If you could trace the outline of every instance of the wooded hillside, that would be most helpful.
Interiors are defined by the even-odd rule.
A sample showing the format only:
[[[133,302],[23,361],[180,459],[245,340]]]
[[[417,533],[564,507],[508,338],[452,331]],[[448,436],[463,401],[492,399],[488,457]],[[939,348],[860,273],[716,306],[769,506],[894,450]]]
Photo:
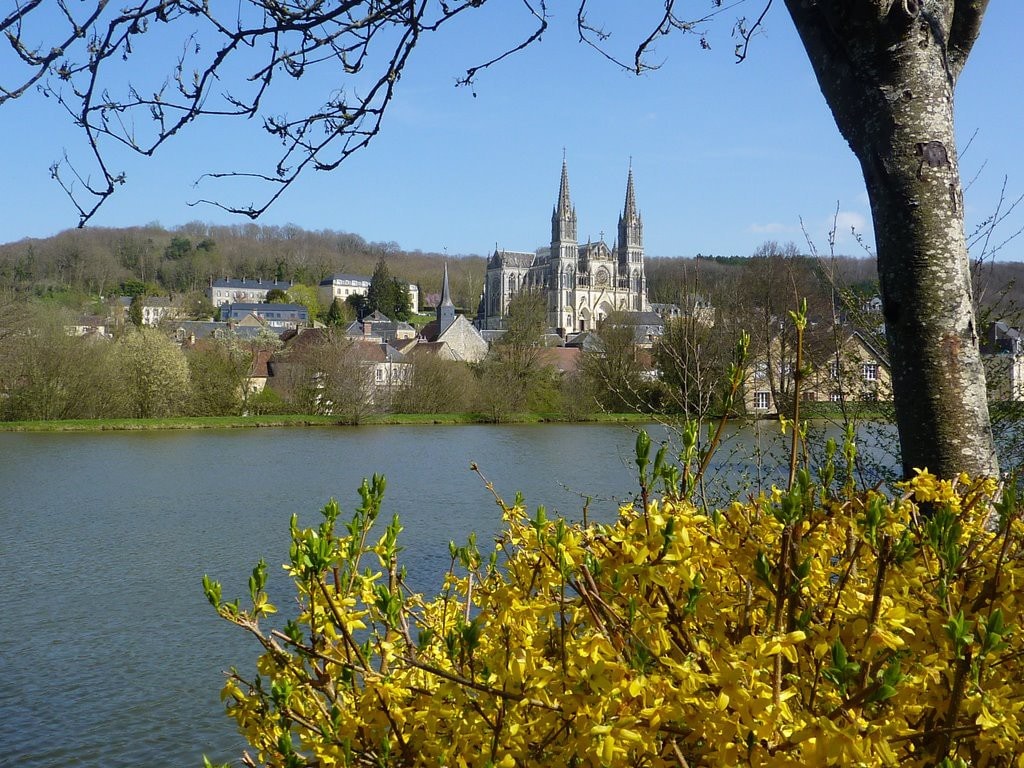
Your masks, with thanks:
[[[217,277],[257,278],[315,285],[330,274],[345,272],[370,276],[378,260],[386,259],[393,275],[420,286],[422,298],[440,291],[443,261],[448,258],[451,287],[457,306],[473,314],[483,286],[487,256],[442,254],[402,249],[395,242],[369,242],[356,234],[330,230],[308,231],[296,226],[216,225],[193,222],[170,230],[155,224],[129,228],[70,229],[47,239],[26,239],[0,246],[0,287],[38,295],[111,295],[142,283],[151,294],[200,292]],[[686,297],[697,294],[723,310],[739,304],[762,304],[761,295],[770,290],[783,305],[801,296],[826,298],[833,285],[868,299],[878,291],[874,259],[843,256],[821,259],[804,256],[796,246],[768,242],[748,256],[646,257],[649,299],[658,303],[684,303]],[[1011,317],[1024,303],[1024,262],[988,262],[977,267],[976,282],[980,305],[1000,317]]]

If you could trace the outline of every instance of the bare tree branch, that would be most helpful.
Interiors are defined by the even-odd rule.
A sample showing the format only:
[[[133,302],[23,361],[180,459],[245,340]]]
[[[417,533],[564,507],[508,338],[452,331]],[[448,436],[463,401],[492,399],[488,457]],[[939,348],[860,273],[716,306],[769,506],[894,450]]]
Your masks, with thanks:
[[[988,5],[989,0],[956,0],[949,34],[948,53],[949,65],[954,78],[958,77],[967,59],[980,32],[981,22]]]
[[[764,20],[772,5],[773,0],[767,0],[760,14],[752,26],[747,27],[745,18],[738,19],[735,29],[735,33],[741,38],[741,42],[736,45],[735,54],[737,63],[743,62],[747,56],[751,40],[755,33],[762,25]]]
[[[247,178],[270,187],[263,200],[246,204],[199,200],[255,220],[306,170],[332,170],[376,136],[406,64],[423,33],[435,32],[462,12],[480,7],[486,0],[401,0],[397,3],[360,0],[332,3],[302,0],[244,0],[228,9],[198,0],[141,0],[113,12],[106,0],[98,0],[85,12],[63,0],[55,5],[29,0],[0,20],[12,51],[0,58],[0,104],[20,97],[33,87],[59,103],[83,133],[95,172],[89,175],[70,163],[67,154],[51,167],[51,175],[71,198],[83,227],[125,180],[125,173],[110,166],[118,147],[149,157],[187,126],[200,118],[261,118],[263,129],[283,146],[270,170],[212,169],[203,179]],[[300,107],[296,117],[275,111],[274,102],[294,101],[288,84],[327,66],[338,67],[341,85],[314,108]],[[526,11],[537,23],[530,34],[500,55],[469,70],[459,83],[470,83],[474,75],[537,40],[547,27],[545,0],[521,0]],[[136,56],[157,53],[165,38],[182,40],[180,51],[163,75],[141,82],[153,66],[132,68]]]
[[[587,14],[589,0],[580,0],[577,12],[577,28],[580,42],[588,45],[605,58],[623,69],[638,74],[658,69],[661,65],[651,63],[648,58],[658,38],[671,34],[673,31],[698,35],[701,47],[706,49],[710,48],[703,27],[716,16],[737,6],[745,0],[739,0],[723,6],[723,0],[712,0],[712,10],[697,18],[690,20],[684,20],[675,14],[676,0],[662,0],[664,9],[657,23],[634,50],[631,63],[627,63],[610,52],[605,44],[611,39],[611,33],[606,31],[603,26],[596,26],[589,21]]]

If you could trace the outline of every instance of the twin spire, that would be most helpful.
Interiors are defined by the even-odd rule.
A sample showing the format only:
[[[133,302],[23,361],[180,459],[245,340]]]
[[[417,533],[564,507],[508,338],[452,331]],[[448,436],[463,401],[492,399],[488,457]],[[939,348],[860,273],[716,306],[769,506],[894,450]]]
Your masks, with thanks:
[[[552,241],[576,240],[576,215],[575,208],[571,201],[567,165],[567,160],[563,156],[559,194],[552,216]],[[624,207],[619,219],[620,229],[624,226],[631,227],[642,226],[641,219],[636,202],[632,165],[630,160]]]

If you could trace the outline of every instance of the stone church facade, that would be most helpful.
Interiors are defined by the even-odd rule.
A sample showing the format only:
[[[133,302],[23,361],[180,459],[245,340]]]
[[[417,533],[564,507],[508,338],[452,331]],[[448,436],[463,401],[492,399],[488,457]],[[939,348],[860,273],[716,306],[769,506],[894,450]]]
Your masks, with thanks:
[[[602,240],[581,245],[578,240],[576,211],[571,201],[567,165],[563,160],[559,195],[552,214],[550,251],[546,254],[496,249],[488,262],[478,321],[481,329],[501,329],[511,299],[524,290],[543,292],[547,298],[549,324],[563,336],[595,328],[598,322],[613,311],[649,312],[644,264],[643,225],[636,203],[632,170],[628,173],[624,209],[619,218],[617,239],[611,248]]]

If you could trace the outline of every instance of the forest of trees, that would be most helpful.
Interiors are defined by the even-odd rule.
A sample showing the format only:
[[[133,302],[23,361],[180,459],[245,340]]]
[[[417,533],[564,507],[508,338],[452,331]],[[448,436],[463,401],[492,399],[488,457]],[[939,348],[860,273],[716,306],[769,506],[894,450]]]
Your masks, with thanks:
[[[216,226],[195,222],[168,230],[156,224],[129,228],[95,228],[66,231],[46,239],[31,239],[0,245],[0,287],[41,295],[58,294],[84,297],[143,291],[155,295],[201,293],[212,279],[228,277],[286,281],[315,286],[325,277],[342,272],[371,276],[380,261],[385,258],[393,274],[420,286],[424,293],[440,292],[443,254],[401,250],[396,243],[368,242],[356,234],[325,230],[313,232],[293,226],[263,226],[255,224]],[[451,289],[459,306],[475,306],[482,289],[485,259],[473,256],[451,257],[449,269]]]

